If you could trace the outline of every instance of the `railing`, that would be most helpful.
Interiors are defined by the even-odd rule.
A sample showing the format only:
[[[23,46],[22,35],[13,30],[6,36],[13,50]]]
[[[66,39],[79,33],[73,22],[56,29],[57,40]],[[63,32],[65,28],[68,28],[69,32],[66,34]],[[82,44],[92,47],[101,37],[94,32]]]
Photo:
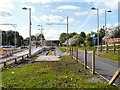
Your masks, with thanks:
[[[18,60],[16,60],[22,57],[22,59],[26,57],[24,56],[29,57],[28,54],[29,56],[29,52],[26,52],[26,53],[19,55],[13,55],[7,58],[0,59],[0,65],[3,64],[4,64],[4,67],[6,67],[8,62],[12,61],[14,61],[10,63],[13,63],[18,64]],[[44,51],[47,51],[53,48],[54,47],[44,47],[36,51],[32,54],[33,56]],[[1,69],[1,65],[0,67]]]
[[[6,67],[8,62],[13,61],[13,60],[15,61],[11,63],[19,64],[18,63],[17,59],[21,58],[22,56],[22,60],[25,56],[28,57],[29,53],[27,53],[19,56],[12,56],[8,58],[1,59],[1,60],[0,64],[4,64],[4,67]]]

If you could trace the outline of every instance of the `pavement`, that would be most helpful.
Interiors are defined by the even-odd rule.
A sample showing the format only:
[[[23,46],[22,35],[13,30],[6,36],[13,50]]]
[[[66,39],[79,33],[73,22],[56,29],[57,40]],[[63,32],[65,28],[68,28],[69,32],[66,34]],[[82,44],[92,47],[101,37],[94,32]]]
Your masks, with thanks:
[[[59,48],[56,47],[54,51],[52,51],[52,55],[47,55],[45,54],[49,52],[48,51],[42,52],[39,56],[35,61],[59,61],[60,60],[60,56],[64,55],[63,54],[59,49]]]
[[[110,80],[114,74],[118,69],[120,67],[120,63],[115,62],[108,59],[102,58],[98,56],[95,56],[96,71],[98,73],[107,79]],[[87,57],[87,63],[88,67],[92,68],[92,53],[90,52],[88,52]],[[85,51],[81,50],[78,52],[79,56],[78,54],[78,58],[83,64],[84,62],[84,52]],[[116,85],[119,86],[120,86],[120,74],[119,77],[115,82]],[[74,55],[75,57],[75,54]]]

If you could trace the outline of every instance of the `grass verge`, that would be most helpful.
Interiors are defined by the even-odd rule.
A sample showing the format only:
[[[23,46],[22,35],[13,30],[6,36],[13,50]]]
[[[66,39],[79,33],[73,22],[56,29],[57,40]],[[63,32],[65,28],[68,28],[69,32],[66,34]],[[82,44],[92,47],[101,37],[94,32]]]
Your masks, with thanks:
[[[3,70],[2,72],[3,78],[2,82],[3,86],[2,88],[12,89],[13,88],[48,88],[86,88],[84,89],[91,88],[97,88],[101,90],[107,88],[105,89],[111,90],[117,88],[109,85],[108,86],[108,82],[101,78],[97,75],[92,75],[89,70],[90,69],[85,70],[82,64],[80,63],[75,62],[70,56],[63,56],[60,61],[50,62],[41,62],[32,64],[20,65],[14,68],[12,68],[8,69],[8,68]]]
[[[67,52],[67,47],[59,47],[59,49],[63,52]]]
[[[110,51],[107,53],[103,52],[99,54],[99,56],[105,58],[116,62],[120,62],[120,59],[118,55],[120,55],[118,53],[114,53],[111,51]]]

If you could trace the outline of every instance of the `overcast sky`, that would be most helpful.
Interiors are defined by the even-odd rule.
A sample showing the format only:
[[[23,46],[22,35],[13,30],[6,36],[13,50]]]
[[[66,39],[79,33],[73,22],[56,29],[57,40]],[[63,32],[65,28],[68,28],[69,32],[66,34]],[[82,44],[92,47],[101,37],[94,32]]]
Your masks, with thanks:
[[[0,2],[0,24],[7,24],[5,23],[13,24],[17,24],[16,32],[17,30],[24,38],[29,37],[29,25],[28,20],[29,22],[28,13],[29,15],[28,10],[22,10],[23,7],[26,7],[31,8],[32,12],[32,35],[34,35],[40,33],[40,30],[37,29],[39,29],[38,24],[43,25],[44,30],[43,31],[45,38],[51,40],[55,40],[59,39],[59,35],[63,32],[66,32],[66,25],[46,25],[46,23],[57,23],[66,24],[66,18],[68,15],[69,19],[69,33],[71,32],[75,32],[80,33],[81,31],[85,31],[83,32],[88,33],[92,31],[97,31],[97,15],[96,11],[91,10],[91,7],[95,6],[93,7],[99,8],[100,27],[103,27],[105,20],[105,10],[112,10],[112,12],[111,13],[107,13],[107,27],[114,26],[118,24],[118,1],[120,0],[101,0],[97,2],[95,1],[97,0],[69,0],[69,3],[68,0],[67,0],[63,2],[63,0],[5,0]],[[0,29],[5,30],[14,30],[14,27],[10,26],[7,25],[7,26],[0,25]]]

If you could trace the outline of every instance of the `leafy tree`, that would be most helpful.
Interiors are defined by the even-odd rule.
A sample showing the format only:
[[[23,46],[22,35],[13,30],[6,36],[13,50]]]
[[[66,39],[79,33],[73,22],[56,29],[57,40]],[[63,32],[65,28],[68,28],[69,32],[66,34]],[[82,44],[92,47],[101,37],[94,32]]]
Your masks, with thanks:
[[[92,46],[93,44],[93,40],[90,33],[88,33],[86,37],[86,42],[87,40],[86,45],[87,46]]]
[[[114,38],[120,38],[120,26],[118,27],[116,27],[114,31],[115,32],[113,32],[111,37]]]
[[[40,41],[41,39],[41,35],[40,33],[37,37],[37,40]],[[42,35],[42,39],[45,40],[43,33]]]
[[[20,34],[19,36],[19,32],[15,31],[17,32],[11,30],[7,31],[3,31],[2,29],[2,45],[13,45],[14,47],[15,43],[15,33],[16,35],[16,45],[21,46],[21,40],[23,40],[23,38]]]
[[[79,45],[83,44],[85,39],[84,38],[79,36],[80,37],[76,40],[75,45],[77,46],[81,46]]]
[[[102,39],[105,35],[105,31],[102,27],[99,32],[99,42],[102,43]]]
[[[78,34],[74,32],[72,34],[71,32],[68,36],[68,38],[72,38],[75,34],[76,35]]]
[[[80,35],[80,37],[85,38],[86,38],[86,34],[83,32],[81,32]]]
[[[65,33],[61,33],[60,38],[59,36],[60,42],[60,43],[64,43],[67,39],[67,34]]]

